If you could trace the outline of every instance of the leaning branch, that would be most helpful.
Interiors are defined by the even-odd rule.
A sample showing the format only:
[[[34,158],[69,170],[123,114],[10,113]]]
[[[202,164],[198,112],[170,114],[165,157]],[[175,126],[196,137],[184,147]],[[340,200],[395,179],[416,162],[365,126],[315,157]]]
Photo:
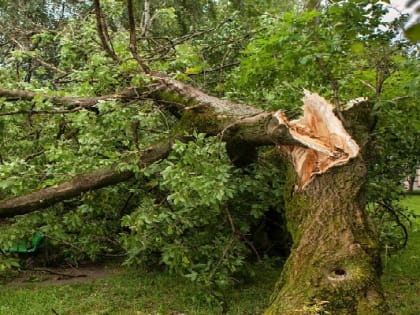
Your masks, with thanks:
[[[153,82],[148,86],[138,88],[134,87],[127,88],[119,92],[114,93],[97,97],[56,96],[32,92],[21,90],[5,89],[0,88],[0,98],[4,98],[5,101],[32,101],[36,98],[42,98],[59,107],[63,107],[66,110],[72,110],[76,108],[86,108],[94,106],[99,102],[104,101],[115,100],[125,102],[137,99],[149,99],[165,105],[175,107],[181,112],[187,110],[195,110],[199,108],[208,108],[218,115],[236,116],[237,117],[252,116],[263,113],[263,111],[254,107],[232,102],[212,96],[199,89],[172,78],[167,75],[160,72],[150,71],[149,74]],[[16,114],[20,114],[24,112],[16,112]]]
[[[73,113],[79,111],[83,109],[83,107],[75,107],[75,108],[68,110],[17,110],[5,112],[0,112],[0,116],[10,116],[22,114],[35,115],[47,114],[48,115],[53,115],[60,114],[58,115],[64,114],[68,114]]]
[[[282,140],[276,138],[283,138],[284,143],[300,144],[292,138],[285,128],[280,132],[278,126],[271,126],[273,113],[259,112],[249,115],[250,110],[246,106],[240,110],[240,104],[234,104],[232,111],[227,111],[227,106],[232,103],[218,99],[214,99],[206,94],[195,89],[185,90],[187,87],[177,82],[167,82],[175,85],[184,93],[188,92],[190,96],[189,103],[193,101],[198,103],[197,107],[183,109],[192,115],[187,115],[191,127],[211,135],[217,135],[227,142],[254,146],[271,145]],[[120,172],[116,166],[111,168],[77,176],[65,183],[35,191],[27,195],[16,197],[0,202],[0,217],[7,217],[24,214],[50,206],[58,202],[75,197],[85,192],[116,184],[127,180],[133,177],[134,173],[130,171]],[[173,140],[167,140],[140,152],[139,165],[145,167],[158,160],[165,158],[170,152]],[[240,112],[249,114],[244,116],[237,116]],[[201,125],[195,125],[195,120],[201,121]],[[181,119],[180,125],[184,124]]]
[[[149,96],[158,101],[162,98],[162,92],[171,92],[185,99],[184,104],[190,104],[184,107],[185,110],[195,110],[207,108],[211,109],[214,112],[219,115],[234,116],[238,117],[253,116],[264,113],[264,111],[255,107],[228,101],[223,99],[212,96],[199,89],[172,78],[160,72],[152,71],[150,74],[154,79],[162,85],[156,88],[156,92]]]
[[[126,181],[134,176],[134,173],[130,171],[119,171],[117,165],[109,169],[95,171],[87,174],[79,175],[67,182],[35,191],[27,195],[12,198],[4,201],[0,201],[0,218],[8,217],[25,214],[37,210],[45,208],[61,201],[76,197],[85,192],[105,187]],[[138,163],[143,167],[147,166],[158,160],[165,158],[171,151],[173,140],[167,140],[148,148],[140,152],[139,161]]]
[[[0,202],[0,217],[7,217],[25,214],[40,209],[45,208],[60,201],[75,197],[86,191],[98,189],[106,186],[111,185],[127,180],[133,176],[132,172],[118,172],[114,167],[113,169],[96,171],[91,173],[77,176],[70,181],[61,184],[57,186],[48,187],[31,193],[27,195],[21,196]]]

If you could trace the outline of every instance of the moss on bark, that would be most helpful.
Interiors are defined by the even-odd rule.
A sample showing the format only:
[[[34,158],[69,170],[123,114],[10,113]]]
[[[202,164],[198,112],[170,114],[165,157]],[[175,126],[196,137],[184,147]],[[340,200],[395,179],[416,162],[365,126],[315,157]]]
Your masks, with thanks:
[[[379,258],[379,250],[375,231],[365,213],[362,193],[366,170],[363,159],[357,158],[347,165],[334,168],[325,174],[318,176],[303,192],[291,188],[294,182],[289,181],[288,195],[285,196],[288,226],[293,237],[294,245],[273,296],[272,304],[265,314],[322,314],[327,311],[333,314],[369,314],[384,313],[386,309],[379,280],[380,269]]]
[[[381,273],[380,256],[376,230],[366,212],[363,194],[367,170],[365,156],[365,151],[368,146],[371,127],[375,120],[369,116],[370,106],[364,102],[360,107],[352,109],[345,114],[349,132],[362,148],[360,155],[345,165],[334,167],[322,175],[317,175],[303,191],[297,187],[298,178],[292,166],[287,167],[287,174],[285,202],[287,224],[293,239],[293,246],[291,254],[286,262],[280,279],[273,294],[271,306],[266,311],[265,315],[280,314],[355,314],[360,315],[387,314],[387,307],[383,296],[379,278]]]

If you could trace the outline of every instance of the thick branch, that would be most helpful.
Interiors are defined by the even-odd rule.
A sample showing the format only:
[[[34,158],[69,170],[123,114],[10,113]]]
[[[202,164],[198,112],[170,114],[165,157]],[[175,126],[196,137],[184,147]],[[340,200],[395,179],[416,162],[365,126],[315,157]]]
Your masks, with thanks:
[[[149,99],[176,107],[178,111],[190,110],[198,108],[208,108],[219,115],[223,115],[240,117],[251,116],[264,112],[254,107],[227,101],[207,94],[199,89],[186,84],[172,78],[160,72],[151,72],[150,76],[154,79],[157,84],[140,88],[131,87],[116,93],[97,97],[89,97],[53,96],[44,94],[40,94],[23,90],[0,89],[0,98],[4,97],[6,101],[16,101],[20,100],[27,101],[31,101],[36,97],[41,97],[57,106],[61,106],[68,110],[80,107],[85,108],[93,106],[102,101],[113,100],[128,101],[138,98]]]
[[[229,142],[242,143],[247,145],[256,147],[277,144],[298,146],[303,147],[307,147],[305,145],[295,139],[291,134],[286,126],[278,123],[278,122],[273,116],[273,112],[265,112],[251,116],[247,116],[243,118],[237,119],[232,123],[226,126],[220,133],[222,136],[222,140]]]
[[[62,105],[69,109],[93,106],[99,102],[112,99],[117,100],[131,100],[135,98],[151,99],[168,107],[175,107],[177,112],[187,117],[198,131],[214,135],[222,134],[224,139],[231,139],[236,138],[235,142],[239,141],[257,146],[270,144],[289,145],[304,147],[308,147],[308,141],[312,141],[317,150],[330,156],[334,154],[334,146],[328,149],[322,148],[324,141],[317,135],[308,134],[298,123],[294,129],[295,135],[305,131],[306,135],[300,139],[290,136],[290,125],[281,115],[263,111],[254,107],[232,102],[209,95],[199,89],[186,84],[159,72],[151,72],[150,75],[154,78],[156,83],[151,90],[130,88],[116,94],[98,97],[84,98],[70,97],[42,96],[56,105]],[[0,89],[0,97],[4,97],[8,100],[32,100],[37,94],[20,90],[10,90]],[[329,105],[322,106],[329,110],[321,110],[320,115],[317,119],[327,113],[329,118],[324,117],[322,121],[328,125],[328,121],[335,117]],[[317,99],[316,104],[322,104],[326,101]],[[312,108],[308,113],[309,117],[315,112]],[[333,125],[340,125],[335,119]],[[273,124],[272,117],[278,122]]]
[[[109,169],[100,170],[87,174],[79,175],[67,182],[54,186],[49,187],[30,193],[30,194],[9,199],[4,201],[0,201],[0,217],[8,217],[25,214],[36,210],[45,208],[58,202],[78,196],[84,192],[90,191],[119,183],[127,180],[134,176],[134,173],[130,171],[118,171],[116,166]],[[140,152],[139,164],[143,167],[149,165],[158,160],[166,157],[171,150],[173,141],[167,140],[144,150]]]
[[[205,107],[209,108],[216,113],[222,115],[242,117],[247,116],[251,116],[262,113],[263,111],[254,107],[228,101],[210,95],[196,88],[174,79],[160,72],[152,72],[151,74],[157,81],[161,83],[160,91],[165,92],[169,91],[177,94],[182,97],[186,98],[186,102],[183,104],[188,104],[187,109],[191,109],[193,107]],[[162,95],[156,94],[151,96],[158,99]]]
[[[46,114],[51,115],[60,114],[58,115],[73,113],[83,109],[83,107],[77,107],[70,110],[17,110],[5,112],[0,112],[0,116],[9,116],[22,114],[37,115]]]
[[[35,98],[41,96],[47,101],[51,102],[55,105],[64,107],[65,109],[70,110],[77,108],[87,108],[96,105],[99,101],[116,100],[124,101],[131,100],[139,96],[135,88],[129,88],[115,94],[111,94],[103,96],[97,97],[83,97],[53,96],[20,90],[2,89],[0,87],[0,98],[5,98],[6,101],[31,101]],[[17,111],[16,114],[19,114],[23,112]]]
[[[77,176],[70,181],[61,184],[57,186],[48,187],[31,193],[30,194],[14,198],[0,202],[0,217],[8,217],[27,213],[50,206],[60,201],[75,197],[86,191],[93,190],[118,183],[126,180],[132,177],[133,173],[128,171],[120,172],[114,169],[96,171],[91,173]]]
[[[142,17],[141,28],[141,37],[143,37],[147,35],[148,30],[149,30],[153,20],[150,14],[150,4],[149,0],[145,0],[144,2],[143,19]],[[154,17],[156,16],[155,14]]]
[[[186,111],[192,113],[190,122],[194,128],[195,119],[205,122],[201,127],[197,126],[197,129],[202,132],[206,132],[211,135],[221,135],[223,140],[227,142],[247,146],[271,145],[278,142],[283,138],[285,143],[298,145],[302,145],[293,139],[290,134],[281,126],[273,126],[272,113],[262,113],[246,117],[241,117],[218,115],[211,111],[202,113],[194,113],[194,109]],[[96,171],[91,173],[77,176],[71,180],[53,187],[49,187],[36,191],[24,196],[17,197],[4,201],[0,201],[0,217],[8,217],[23,214],[47,207],[55,203],[78,196],[84,192],[97,189],[122,182],[131,178],[134,174],[129,171],[119,172],[116,167],[109,169]],[[144,150],[140,154],[140,159],[138,163],[143,167],[167,156],[171,149],[172,141],[168,140]],[[201,99],[201,93],[197,99]]]

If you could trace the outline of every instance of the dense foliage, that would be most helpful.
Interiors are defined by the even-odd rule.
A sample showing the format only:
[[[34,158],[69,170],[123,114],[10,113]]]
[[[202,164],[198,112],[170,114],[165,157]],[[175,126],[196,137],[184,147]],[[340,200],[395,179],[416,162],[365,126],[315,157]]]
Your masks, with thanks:
[[[66,261],[74,264],[87,259],[93,260],[109,256],[122,256],[127,264],[162,265],[172,271],[206,283],[227,284],[235,274],[245,271],[248,260],[262,259],[265,254],[286,254],[289,244],[282,217],[282,171],[270,161],[270,151],[260,154],[258,162],[240,170],[233,166],[220,139],[194,133],[188,143],[176,143],[169,158],[144,169],[135,163],[138,151],[169,135],[176,122],[174,115],[147,98],[131,104],[104,100],[99,105],[88,109],[76,108],[64,111],[39,96],[35,101],[0,102],[0,200],[61,182],[75,175],[113,165],[136,172],[136,178],[126,183],[86,193],[82,197],[57,204],[46,211],[37,212],[2,222],[1,247],[5,249],[40,230],[46,237],[44,260],[48,263]],[[136,8],[136,16],[142,29],[138,44],[143,57],[151,68],[166,72],[179,79],[210,90],[215,94],[246,101],[266,109],[284,109],[289,116],[297,116],[303,88],[314,90],[331,99],[339,106],[356,97],[364,96],[374,100],[378,120],[367,196],[381,220],[385,211],[393,211],[392,202],[401,194],[400,181],[411,172],[419,158],[420,116],[417,103],[420,89],[418,50],[400,35],[404,17],[392,23],[383,22],[384,6],[374,1],[335,1],[316,11],[303,12],[293,4],[274,4],[270,1],[181,1],[154,1],[150,9],[153,17],[148,21],[143,12],[144,0]],[[98,39],[95,16],[89,1],[18,1],[24,15],[17,16],[9,1],[1,1],[0,30],[0,77],[2,88],[20,88],[46,94],[88,96],[106,95],[131,86],[146,86],[149,80],[139,69],[130,54],[127,15],[122,1],[101,1],[117,63],[105,52]],[[2,255],[0,269],[16,265],[16,261]],[[20,28],[12,29],[15,19],[23,19]],[[269,231],[274,225],[278,232]]]
[[[398,205],[398,201],[405,191],[401,181],[415,172],[419,162],[420,112],[418,108],[419,90],[419,48],[401,36],[401,29],[408,17],[402,16],[393,22],[385,22],[383,16],[387,11],[383,4],[367,1],[346,1],[327,6],[318,11],[312,11],[304,13],[287,12],[279,18],[268,15],[262,17],[265,32],[255,36],[243,53],[241,64],[231,75],[229,90],[234,96],[254,103],[266,109],[283,109],[290,116],[296,116],[303,89],[315,90],[328,97],[343,110],[347,102],[362,96],[374,101],[374,111],[377,121],[372,137],[373,143],[370,154],[370,173],[367,188],[367,197],[372,214],[376,218],[384,247],[399,248],[406,244],[407,232],[405,226],[410,222],[410,212]]]

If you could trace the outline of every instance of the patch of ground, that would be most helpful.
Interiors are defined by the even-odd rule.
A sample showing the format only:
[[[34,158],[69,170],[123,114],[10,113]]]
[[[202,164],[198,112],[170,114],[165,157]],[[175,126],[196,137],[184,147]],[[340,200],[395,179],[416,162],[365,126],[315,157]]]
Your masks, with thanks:
[[[36,283],[40,285],[48,285],[55,284],[59,285],[101,279],[122,272],[111,267],[99,265],[92,265],[73,267],[38,268],[35,268],[23,271],[16,277],[5,284],[7,286],[19,286],[31,283]]]

